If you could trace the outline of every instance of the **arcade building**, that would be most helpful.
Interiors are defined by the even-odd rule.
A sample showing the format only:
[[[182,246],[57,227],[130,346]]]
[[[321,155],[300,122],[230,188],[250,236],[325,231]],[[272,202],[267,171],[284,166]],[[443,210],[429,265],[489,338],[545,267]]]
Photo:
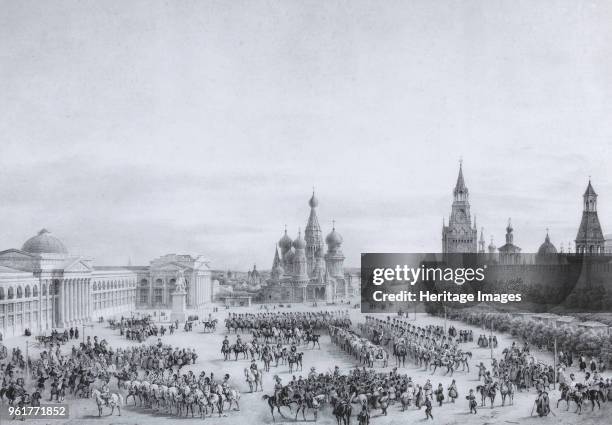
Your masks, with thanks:
[[[34,335],[55,328],[71,327],[87,323],[96,318],[130,313],[137,309],[170,309],[172,292],[180,275],[185,275],[187,295],[187,308],[198,309],[212,302],[213,298],[210,267],[208,261],[199,256],[168,254],[152,261],[149,266],[128,266],[122,267],[94,266],[92,259],[69,253],[62,241],[44,229],[24,243],[21,249],[9,249],[0,252],[0,333],[5,337],[22,335],[28,328]]]

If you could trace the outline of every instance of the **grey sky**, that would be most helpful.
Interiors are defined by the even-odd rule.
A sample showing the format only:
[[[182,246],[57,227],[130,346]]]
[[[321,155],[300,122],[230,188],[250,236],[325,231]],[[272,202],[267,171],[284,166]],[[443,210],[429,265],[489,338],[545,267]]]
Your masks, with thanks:
[[[507,218],[512,215],[517,244],[527,251],[536,250],[549,226],[554,244],[573,240],[580,219],[582,194],[590,174],[599,196],[599,208],[604,232],[612,232],[612,177],[609,172],[612,125],[612,2],[606,1],[194,1],[0,1],[0,188],[1,248],[17,247],[44,226],[65,242],[70,251],[92,256],[98,264],[144,263],[167,252],[202,253],[213,260],[213,267],[270,267],[274,247],[286,222],[293,237],[306,224],[311,187],[315,185],[320,202],[319,219],[326,235],[334,218],[344,238],[348,265],[358,266],[361,251],[439,251],[441,218],[448,215],[460,156],[478,222],[501,243]]]

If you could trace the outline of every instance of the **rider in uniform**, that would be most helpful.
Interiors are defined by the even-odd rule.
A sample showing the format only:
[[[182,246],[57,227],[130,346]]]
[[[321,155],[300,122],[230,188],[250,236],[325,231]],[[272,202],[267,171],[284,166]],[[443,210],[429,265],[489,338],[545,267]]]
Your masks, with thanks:
[[[101,397],[105,402],[105,403],[108,407],[108,404],[110,396],[110,389],[108,381],[105,381],[102,386],[101,393]]]
[[[279,400],[279,397],[282,391],[283,387],[281,379],[278,375],[275,375],[274,378],[275,382],[274,389],[274,395],[277,400]]]

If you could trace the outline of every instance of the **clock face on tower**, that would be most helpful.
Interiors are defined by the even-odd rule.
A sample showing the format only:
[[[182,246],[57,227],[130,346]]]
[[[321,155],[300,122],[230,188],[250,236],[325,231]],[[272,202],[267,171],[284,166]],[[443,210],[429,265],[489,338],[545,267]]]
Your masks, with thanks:
[[[459,209],[456,213],[456,221],[462,223],[466,221],[467,217],[464,209]]]

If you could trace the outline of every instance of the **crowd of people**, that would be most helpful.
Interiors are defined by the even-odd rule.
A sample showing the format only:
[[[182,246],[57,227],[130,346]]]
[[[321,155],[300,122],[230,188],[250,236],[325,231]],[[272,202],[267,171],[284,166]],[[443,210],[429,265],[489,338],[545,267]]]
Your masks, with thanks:
[[[515,342],[502,351],[501,357],[477,364],[478,384],[473,388],[458,389],[454,378],[450,385],[432,383],[433,378],[414,379],[401,371],[407,359],[432,376],[440,368],[449,379],[456,372],[470,372],[471,353],[465,345],[475,340],[472,330],[436,325],[422,325],[404,318],[366,316],[364,321],[352,329],[348,311],[337,311],[230,313],[225,322],[228,333],[222,342],[221,351],[227,360],[249,359],[244,375],[251,391],[263,390],[263,375],[274,365],[288,365],[291,378],[284,383],[280,376],[274,376],[274,393],[263,396],[274,414],[276,408],[296,406],[295,414],[312,411],[316,419],[320,407],[328,403],[337,419],[355,413],[361,423],[367,423],[374,409],[386,415],[389,405],[399,404],[402,411],[412,408],[424,410],[425,419],[434,419],[433,407],[456,402],[461,391],[471,414],[486,404],[495,405],[496,395],[501,395],[501,405],[512,404],[515,392],[536,392],[534,409],[541,417],[551,412],[549,393],[558,381],[562,399],[579,407],[588,400],[594,405],[612,398],[612,381],[603,376],[598,363],[581,355],[577,358],[580,371],[570,370],[571,360],[567,354],[559,353],[558,369],[539,359],[529,345]],[[184,371],[183,367],[197,363],[198,355],[194,349],[174,347],[163,342],[165,332],[174,333],[179,324],[173,322],[169,328],[157,324],[148,316],[136,318],[123,318],[108,323],[123,336],[140,344],[115,349],[97,336],[89,336],[68,352],[62,351],[61,339],[78,340],[79,334],[76,328],[51,333],[55,338],[33,360],[27,359],[19,348],[14,348],[0,366],[0,398],[6,398],[13,404],[39,405],[44,401],[64,401],[66,397],[95,399],[99,408],[121,406],[124,395],[127,403],[175,415],[220,415],[229,408],[240,409],[240,391],[228,373]],[[348,372],[341,372],[339,367],[320,373],[313,367],[303,367],[303,346],[316,349],[321,332],[328,332],[332,342],[359,359],[360,363]],[[478,335],[476,346],[483,348],[497,347],[497,336]],[[158,340],[150,345],[141,342],[155,336]],[[396,366],[384,372],[374,368]]]
[[[275,376],[275,391],[273,396],[266,397],[270,401],[271,411],[273,406],[290,406],[294,404],[305,413],[307,408],[313,409],[316,420],[318,408],[324,403],[328,403],[332,406],[334,415],[339,418],[352,414],[354,404],[358,410],[357,416],[360,422],[370,417],[372,410],[379,409],[385,416],[390,405],[400,403],[403,411],[409,408],[424,409],[426,417],[433,419],[433,405],[437,403],[441,407],[446,397],[453,403],[459,396],[455,380],[445,389],[440,382],[436,387],[428,378],[422,383],[418,383],[406,374],[400,374],[396,368],[386,373],[363,367],[356,367],[347,374],[342,373],[337,365],[334,370],[319,374],[313,366],[307,376],[294,377],[284,384],[279,376]]]

